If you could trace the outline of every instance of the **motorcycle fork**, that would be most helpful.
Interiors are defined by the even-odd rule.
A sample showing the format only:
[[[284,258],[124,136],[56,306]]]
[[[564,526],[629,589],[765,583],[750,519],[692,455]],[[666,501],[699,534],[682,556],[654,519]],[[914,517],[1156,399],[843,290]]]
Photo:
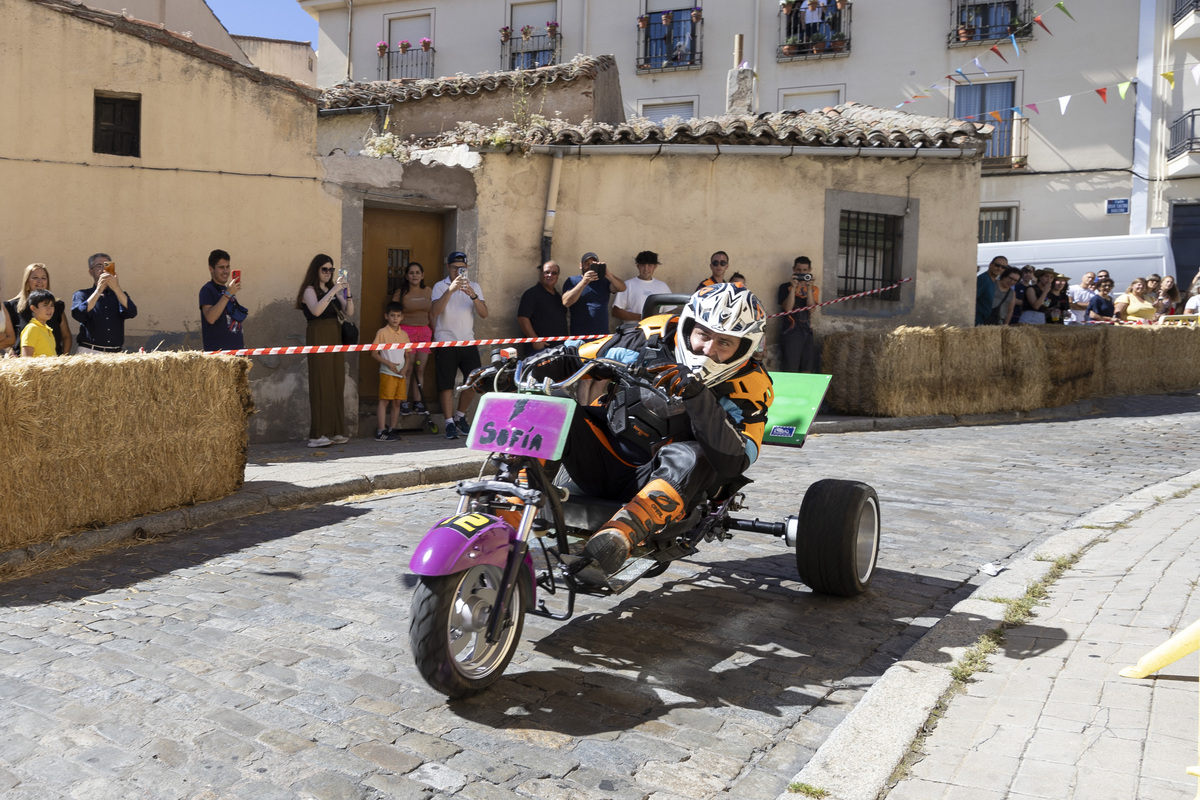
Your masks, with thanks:
[[[491,612],[487,625],[486,640],[490,645],[499,641],[501,632],[507,623],[508,611],[512,604],[528,547],[529,535],[538,509],[532,505],[526,504],[523,509],[516,535],[510,542],[508,554],[497,597],[497,601]],[[463,497],[459,504],[459,513],[463,513],[467,506],[467,498]]]

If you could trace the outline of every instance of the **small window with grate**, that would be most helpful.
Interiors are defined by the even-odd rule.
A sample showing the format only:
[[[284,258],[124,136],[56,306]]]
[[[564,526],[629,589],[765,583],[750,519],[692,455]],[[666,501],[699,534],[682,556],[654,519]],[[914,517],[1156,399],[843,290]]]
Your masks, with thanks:
[[[980,210],[979,218],[978,241],[980,244],[1012,241],[1013,237],[1012,232],[1016,209],[1009,207],[1005,208],[984,208]]]
[[[901,242],[903,230],[903,217],[885,214],[843,210],[840,215],[837,268],[837,296],[842,297],[882,288],[898,282],[901,277]],[[900,301],[900,287],[875,295],[879,300]]]
[[[387,252],[387,297],[389,301],[407,280],[407,272],[410,259],[410,251],[406,249],[389,248]]]
[[[141,95],[109,94],[97,91],[94,98],[93,152],[125,156],[140,157],[140,113]]]

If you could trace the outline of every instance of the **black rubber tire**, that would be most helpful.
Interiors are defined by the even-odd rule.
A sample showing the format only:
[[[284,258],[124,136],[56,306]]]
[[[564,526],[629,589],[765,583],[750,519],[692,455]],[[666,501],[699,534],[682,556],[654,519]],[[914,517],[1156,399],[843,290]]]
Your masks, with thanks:
[[[801,505],[796,549],[797,567],[801,581],[817,592],[846,597],[858,595],[867,589],[877,563],[880,535],[880,519],[878,497],[873,488],[863,483],[843,480],[825,479],[812,484],[806,492]]]
[[[519,643],[527,604],[527,580],[519,580],[510,610],[510,622],[501,630],[501,641],[488,645],[485,639],[488,621],[502,577],[503,568],[492,565],[479,565],[449,576],[422,576],[413,596],[410,617],[410,642],[418,671],[431,687],[451,698],[466,697],[481,691],[500,678],[514,654]],[[478,619],[472,619],[472,611],[478,612]]]

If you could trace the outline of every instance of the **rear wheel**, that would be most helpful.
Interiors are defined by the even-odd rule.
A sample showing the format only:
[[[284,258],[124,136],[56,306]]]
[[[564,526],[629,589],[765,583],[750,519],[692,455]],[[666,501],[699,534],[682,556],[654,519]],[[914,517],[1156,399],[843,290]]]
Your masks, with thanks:
[[[799,530],[796,547],[797,567],[801,580],[815,591],[840,596],[853,596],[865,591],[874,572],[878,555],[880,532],[879,502],[875,490],[864,483],[827,479],[814,483],[806,492],[800,509]]]
[[[526,581],[518,580],[505,625],[500,629],[498,641],[489,643],[486,638],[488,624],[499,597],[503,568],[493,565],[479,565],[465,571],[446,576],[423,576],[414,594],[410,618],[410,642],[418,670],[430,686],[452,698],[465,697],[483,690],[501,676],[515,652],[523,625],[526,600]]]

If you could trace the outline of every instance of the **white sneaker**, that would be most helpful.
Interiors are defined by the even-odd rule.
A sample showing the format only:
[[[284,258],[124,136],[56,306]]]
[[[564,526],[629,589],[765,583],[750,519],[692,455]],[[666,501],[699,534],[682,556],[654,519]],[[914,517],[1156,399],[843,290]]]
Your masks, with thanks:
[[[318,438],[309,440],[307,446],[310,448],[326,447],[334,443],[328,438],[323,436]]]
[[[330,442],[339,445],[347,443],[349,441],[349,437],[342,435],[337,435],[330,438]]]

